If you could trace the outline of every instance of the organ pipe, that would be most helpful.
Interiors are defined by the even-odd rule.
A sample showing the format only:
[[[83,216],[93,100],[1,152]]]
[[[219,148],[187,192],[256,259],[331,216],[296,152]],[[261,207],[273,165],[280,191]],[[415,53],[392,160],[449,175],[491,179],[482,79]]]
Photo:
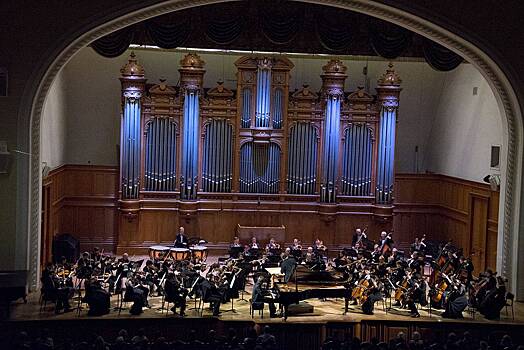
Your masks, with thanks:
[[[240,163],[240,191],[246,193],[260,193],[269,194],[278,193],[280,181],[280,148],[277,144],[272,142],[268,144],[256,144],[253,142],[247,142],[241,146]]]
[[[137,199],[139,195],[140,181],[140,173],[141,121],[141,100],[145,87],[144,69],[138,62],[134,53],[132,52],[128,61],[121,69],[122,101],[121,138],[121,152],[120,183],[121,197],[124,199]]]
[[[372,142],[371,131],[367,126],[360,124],[352,124],[345,130],[345,141],[343,150],[342,173],[342,194],[352,196],[369,196],[371,189],[372,147]]]
[[[207,125],[204,139],[203,166],[202,180],[203,182],[203,190],[207,192],[231,192],[232,174],[232,150],[231,145],[233,142],[233,130],[232,125],[227,122],[227,120],[222,119],[218,120],[213,120]]]
[[[379,80],[377,88],[378,98],[381,107],[380,111],[378,153],[376,185],[375,193],[376,197],[376,202],[380,204],[392,204],[394,197],[394,163],[397,115],[398,111],[401,79],[395,71],[392,64],[390,63],[386,72]]]
[[[199,123],[200,117],[200,110],[199,99],[202,89],[203,76],[205,72],[203,68],[205,63],[198,55],[190,53],[184,56],[180,62],[181,66],[179,70],[180,74],[180,83],[183,99],[182,134],[181,165],[180,188],[181,199],[190,200],[196,199],[198,186],[199,143],[200,127]]]
[[[145,161],[145,189],[148,191],[175,191],[176,169],[176,125],[173,120],[165,118],[155,117],[150,120],[147,127],[146,136]]]
[[[320,198],[321,202],[330,203],[335,203],[336,199],[338,172],[338,152],[340,140],[340,124],[342,100],[344,96],[344,83],[347,76],[345,73],[348,68],[339,60],[332,59],[326,65],[322,67],[323,71],[321,76],[322,80],[322,94],[325,101],[325,105],[323,127],[323,150],[322,179],[320,191]]]
[[[294,125],[291,129],[289,141],[288,173],[287,178],[287,192],[295,194],[314,194],[316,183],[316,166],[317,142],[317,133],[315,128],[310,123],[300,122]]]
[[[271,61],[267,58],[259,60],[257,75],[257,92],[255,116],[255,127],[260,128],[268,128],[270,120],[270,104],[271,82]]]

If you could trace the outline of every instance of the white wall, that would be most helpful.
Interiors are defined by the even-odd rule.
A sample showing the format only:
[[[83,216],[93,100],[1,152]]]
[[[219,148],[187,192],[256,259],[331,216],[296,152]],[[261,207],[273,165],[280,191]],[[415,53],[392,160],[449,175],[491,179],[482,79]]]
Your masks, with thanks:
[[[55,168],[65,163],[65,153],[66,149],[65,145],[66,139],[67,115],[66,96],[67,89],[64,71],[62,69],[58,74],[50,88],[49,92],[46,98],[43,109],[41,123],[41,161],[47,163],[48,167]]]
[[[433,172],[449,175],[480,182],[485,175],[495,173],[490,167],[490,153],[492,144],[502,145],[502,119],[494,95],[487,82],[472,65],[462,65],[454,71],[446,74],[441,95],[433,119],[433,123],[428,141],[428,150],[427,169]],[[473,88],[478,87],[478,95],[473,95]]]
[[[453,72],[437,72],[424,62],[396,61],[395,68],[403,80],[399,114],[396,153],[396,172],[419,172],[430,171],[480,181],[489,167],[489,146],[493,143],[501,144],[502,136],[501,120],[492,92],[478,71],[469,64],[463,64]],[[120,114],[120,93],[119,70],[127,60],[128,53],[114,59],[102,58],[90,48],[84,48],[74,56],[64,69],[61,85],[54,88],[57,100],[65,101],[65,132],[56,131],[46,148],[56,150],[65,144],[64,162],[79,164],[99,164],[116,165]],[[177,85],[179,77],[179,61],[185,53],[144,50],[136,50],[137,57],[144,68],[149,83],[155,83],[164,77],[169,84]],[[385,72],[388,61],[345,60],[345,65],[349,68],[345,91],[353,91],[359,86],[367,86],[371,93],[375,93],[376,81]],[[234,63],[241,55],[226,55],[205,53],[200,55],[206,63],[204,87],[214,87],[217,80],[223,80],[228,88],[236,88],[236,72]],[[317,56],[309,58],[290,57],[295,66],[291,72],[290,91],[300,88],[305,81],[312,89],[318,91],[321,85],[320,73],[327,61],[327,57]],[[473,86],[479,86],[479,96],[472,96]],[[64,125],[57,120],[49,126],[59,128]],[[362,73],[365,66],[369,68],[367,76]],[[66,90],[59,94],[60,87]]]

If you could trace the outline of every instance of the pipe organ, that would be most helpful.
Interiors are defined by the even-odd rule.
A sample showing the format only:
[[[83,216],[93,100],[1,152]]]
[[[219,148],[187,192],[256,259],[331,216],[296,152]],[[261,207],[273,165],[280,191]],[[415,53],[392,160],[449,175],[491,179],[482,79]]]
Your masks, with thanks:
[[[312,214],[325,224],[358,218],[378,227],[390,226],[393,213],[395,131],[397,122],[401,80],[391,64],[378,82],[377,95],[372,95],[360,88],[352,92],[344,91],[347,67],[339,60],[330,60],[321,70],[322,87],[319,92],[312,91],[307,84],[294,91],[288,89],[294,64],[285,57],[244,56],[236,61],[237,77],[236,90],[227,89],[221,81],[211,88],[203,86],[205,72],[203,60],[197,54],[188,54],[179,62],[180,86],[170,86],[163,80],[156,84],[147,84],[144,69],[133,54],[121,70],[122,100],[120,159],[120,215],[118,251],[123,251],[172,240],[178,225],[184,225],[191,235],[198,235],[212,242],[228,241],[237,224],[266,226],[283,225],[291,227],[288,216]],[[217,226],[228,232],[227,239],[221,238]],[[315,226],[316,235],[324,226]]]

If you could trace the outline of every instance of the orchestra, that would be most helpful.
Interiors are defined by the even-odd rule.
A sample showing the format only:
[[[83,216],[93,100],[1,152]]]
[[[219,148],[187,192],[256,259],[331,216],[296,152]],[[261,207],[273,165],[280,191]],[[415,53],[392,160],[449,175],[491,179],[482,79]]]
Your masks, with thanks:
[[[171,312],[184,317],[188,298],[201,298],[204,303],[209,303],[214,316],[219,316],[221,305],[239,297],[252,275],[252,303],[269,305],[271,317],[276,317],[281,295],[291,288],[279,289],[279,284],[296,283],[299,272],[333,277],[334,281],[345,288],[346,310],[349,303],[365,314],[373,314],[375,302],[390,298],[394,307],[409,310],[411,317],[420,317],[419,308],[431,303],[432,308],[442,310],[442,318],[462,318],[462,312],[469,306],[476,309],[488,319],[497,318],[506,301],[505,280],[489,269],[475,277],[471,258],[464,256],[462,250],[450,242],[440,243],[427,241],[425,235],[417,236],[407,252],[400,250],[394,243],[391,232],[382,231],[374,241],[366,229],[355,228],[350,245],[342,247],[333,259],[319,237],[305,251],[298,237],[289,245],[282,245],[272,236],[264,247],[255,236],[245,245],[235,236],[229,247],[229,257],[207,267],[202,250],[189,247],[183,226],[175,237],[174,248],[155,246],[148,259],[137,259],[124,253],[119,259],[96,248],[91,252],[83,252],[74,265],[61,258],[57,264],[48,264],[42,274],[42,293],[56,304],[55,312],[72,310],[70,300],[76,292],[81,299],[78,303],[86,303],[89,307],[88,315],[96,316],[110,313],[110,295],[120,294],[124,301],[133,303],[129,313],[138,314],[148,307],[150,297],[162,297],[163,302],[172,303]],[[279,267],[279,279],[264,270],[270,267]],[[188,250],[189,255],[179,255],[172,252],[176,248]]]

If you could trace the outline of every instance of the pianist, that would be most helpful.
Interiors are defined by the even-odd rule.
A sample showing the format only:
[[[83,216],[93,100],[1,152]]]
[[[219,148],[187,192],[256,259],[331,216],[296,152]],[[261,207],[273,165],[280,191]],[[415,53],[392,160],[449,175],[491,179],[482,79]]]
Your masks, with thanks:
[[[255,284],[253,288],[252,295],[252,300],[253,308],[256,309],[262,307],[264,303],[268,303],[270,312],[270,317],[273,318],[278,317],[276,314],[276,307],[274,302],[274,298],[270,290],[265,287],[265,278],[262,276],[260,276]]]

